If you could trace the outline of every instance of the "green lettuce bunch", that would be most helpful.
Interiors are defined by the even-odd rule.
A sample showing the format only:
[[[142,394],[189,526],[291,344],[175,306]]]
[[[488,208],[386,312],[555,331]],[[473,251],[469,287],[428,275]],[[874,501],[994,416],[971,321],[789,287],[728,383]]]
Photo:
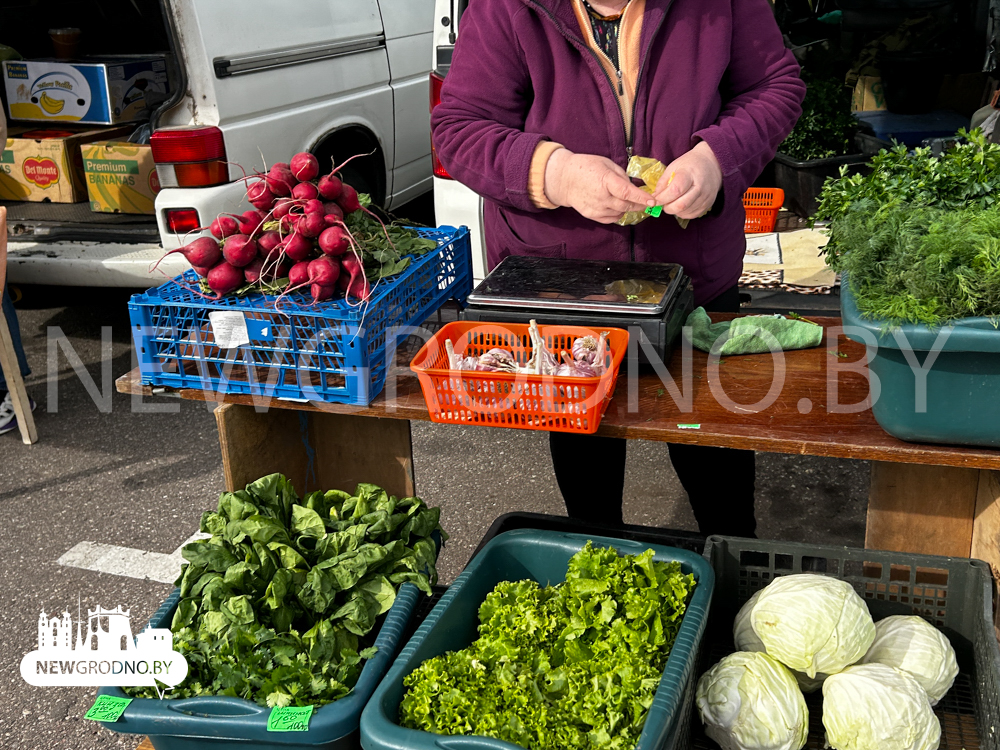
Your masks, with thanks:
[[[439,524],[440,508],[429,508],[417,497],[398,499],[373,484],[359,484],[353,495],[341,491],[313,492],[300,500],[287,477],[274,473],[248,485],[244,490],[222,494],[216,511],[203,514],[200,529],[212,537],[186,545],[181,552],[187,561],[177,582],[181,597],[172,622],[175,649],[184,655],[190,668],[187,679],[167,696],[173,698],[218,695],[241,697],[267,706],[318,705],[345,697],[357,682],[365,659],[374,655],[371,634],[378,617],[390,610],[401,583],[412,582],[429,596],[436,577],[437,543],[431,535],[445,536]],[[134,688],[128,693],[135,697],[157,697],[154,688]]]
[[[682,573],[679,562],[654,562],[652,549],[636,556],[619,556],[614,549],[598,548],[589,543],[569,561],[565,583],[542,587],[530,580],[500,582],[479,609],[479,638],[467,648],[427,660],[403,680],[407,689],[400,708],[402,726],[445,735],[480,735],[496,738],[534,750],[594,747],[627,750],[637,742],[695,583],[693,575]]]

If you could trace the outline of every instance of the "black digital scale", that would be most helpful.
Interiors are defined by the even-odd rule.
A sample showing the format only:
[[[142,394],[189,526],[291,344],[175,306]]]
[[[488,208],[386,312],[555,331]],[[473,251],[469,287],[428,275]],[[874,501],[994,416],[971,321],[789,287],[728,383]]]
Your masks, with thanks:
[[[640,328],[659,358],[666,362],[693,306],[693,286],[679,264],[590,261],[508,256],[468,296],[469,307],[461,314],[464,320],[505,323],[528,323],[532,318],[542,324],[565,325],[580,325],[598,329],[602,326],[624,328],[635,336],[635,327]],[[649,362],[643,346],[638,346],[639,362]]]

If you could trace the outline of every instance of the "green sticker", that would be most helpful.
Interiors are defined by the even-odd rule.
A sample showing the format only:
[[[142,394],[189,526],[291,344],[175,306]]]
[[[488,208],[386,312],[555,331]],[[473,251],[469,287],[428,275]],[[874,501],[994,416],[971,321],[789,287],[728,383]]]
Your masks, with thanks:
[[[678,429],[700,429],[701,425],[699,424],[677,424]]]
[[[657,218],[662,214],[663,206],[657,205],[655,206],[646,208],[645,211],[646,214],[652,217]]]
[[[123,698],[106,695],[99,695],[93,705],[87,712],[84,717],[85,719],[103,722],[114,722],[118,720],[132,700],[131,698]]]
[[[307,731],[310,718],[315,706],[306,706],[304,707],[276,707],[271,710],[268,718],[267,731],[281,732],[296,731]]]

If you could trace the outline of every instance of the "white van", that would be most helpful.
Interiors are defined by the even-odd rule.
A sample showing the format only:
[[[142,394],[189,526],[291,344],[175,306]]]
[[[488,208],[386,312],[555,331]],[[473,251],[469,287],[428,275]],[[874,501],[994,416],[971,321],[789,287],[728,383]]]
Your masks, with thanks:
[[[480,196],[451,177],[437,159],[436,153],[433,158],[433,175],[435,216],[438,225],[463,226],[469,227],[472,252],[474,284],[480,282],[486,276],[486,263],[485,242],[483,234],[483,202]],[[436,0],[431,71],[431,109],[439,103],[441,87],[450,66],[461,17],[470,0]]]
[[[48,29],[53,26],[81,28],[84,54],[144,54],[167,51],[172,94],[152,116],[160,191],[155,200],[155,216],[91,213],[89,204],[7,202],[9,234],[8,272],[11,283],[146,287],[188,268],[180,253],[170,256],[151,277],[149,267],[167,249],[177,248],[191,228],[206,226],[220,213],[246,211],[242,166],[249,175],[300,151],[312,151],[324,166],[358,154],[372,154],[352,162],[342,173],[347,181],[390,210],[432,189],[428,106],[428,65],[432,42],[434,0],[241,0],[133,0],[109,4],[88,0],[55,6],[51,13],[34,4],[0,0],[0,42],[18,50],[26,58],[52,55]]]

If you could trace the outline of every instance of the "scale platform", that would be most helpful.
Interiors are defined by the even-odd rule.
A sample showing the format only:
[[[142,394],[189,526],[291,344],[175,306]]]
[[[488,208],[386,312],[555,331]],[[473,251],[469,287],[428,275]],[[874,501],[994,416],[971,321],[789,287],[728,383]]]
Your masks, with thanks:
[[[682,327],[693,307],[693,288],[681,265],[666,263],[643,263],[565,260],[509,255],[468,296],[469,307],[461,314],[464,320],[503,323],[525,323],[534,318],[541,324],[620,327],[635,335],[639,327],[649,343],[638,347],[639,363],[649,363],[649,349],[662,361],[667,361]]]

